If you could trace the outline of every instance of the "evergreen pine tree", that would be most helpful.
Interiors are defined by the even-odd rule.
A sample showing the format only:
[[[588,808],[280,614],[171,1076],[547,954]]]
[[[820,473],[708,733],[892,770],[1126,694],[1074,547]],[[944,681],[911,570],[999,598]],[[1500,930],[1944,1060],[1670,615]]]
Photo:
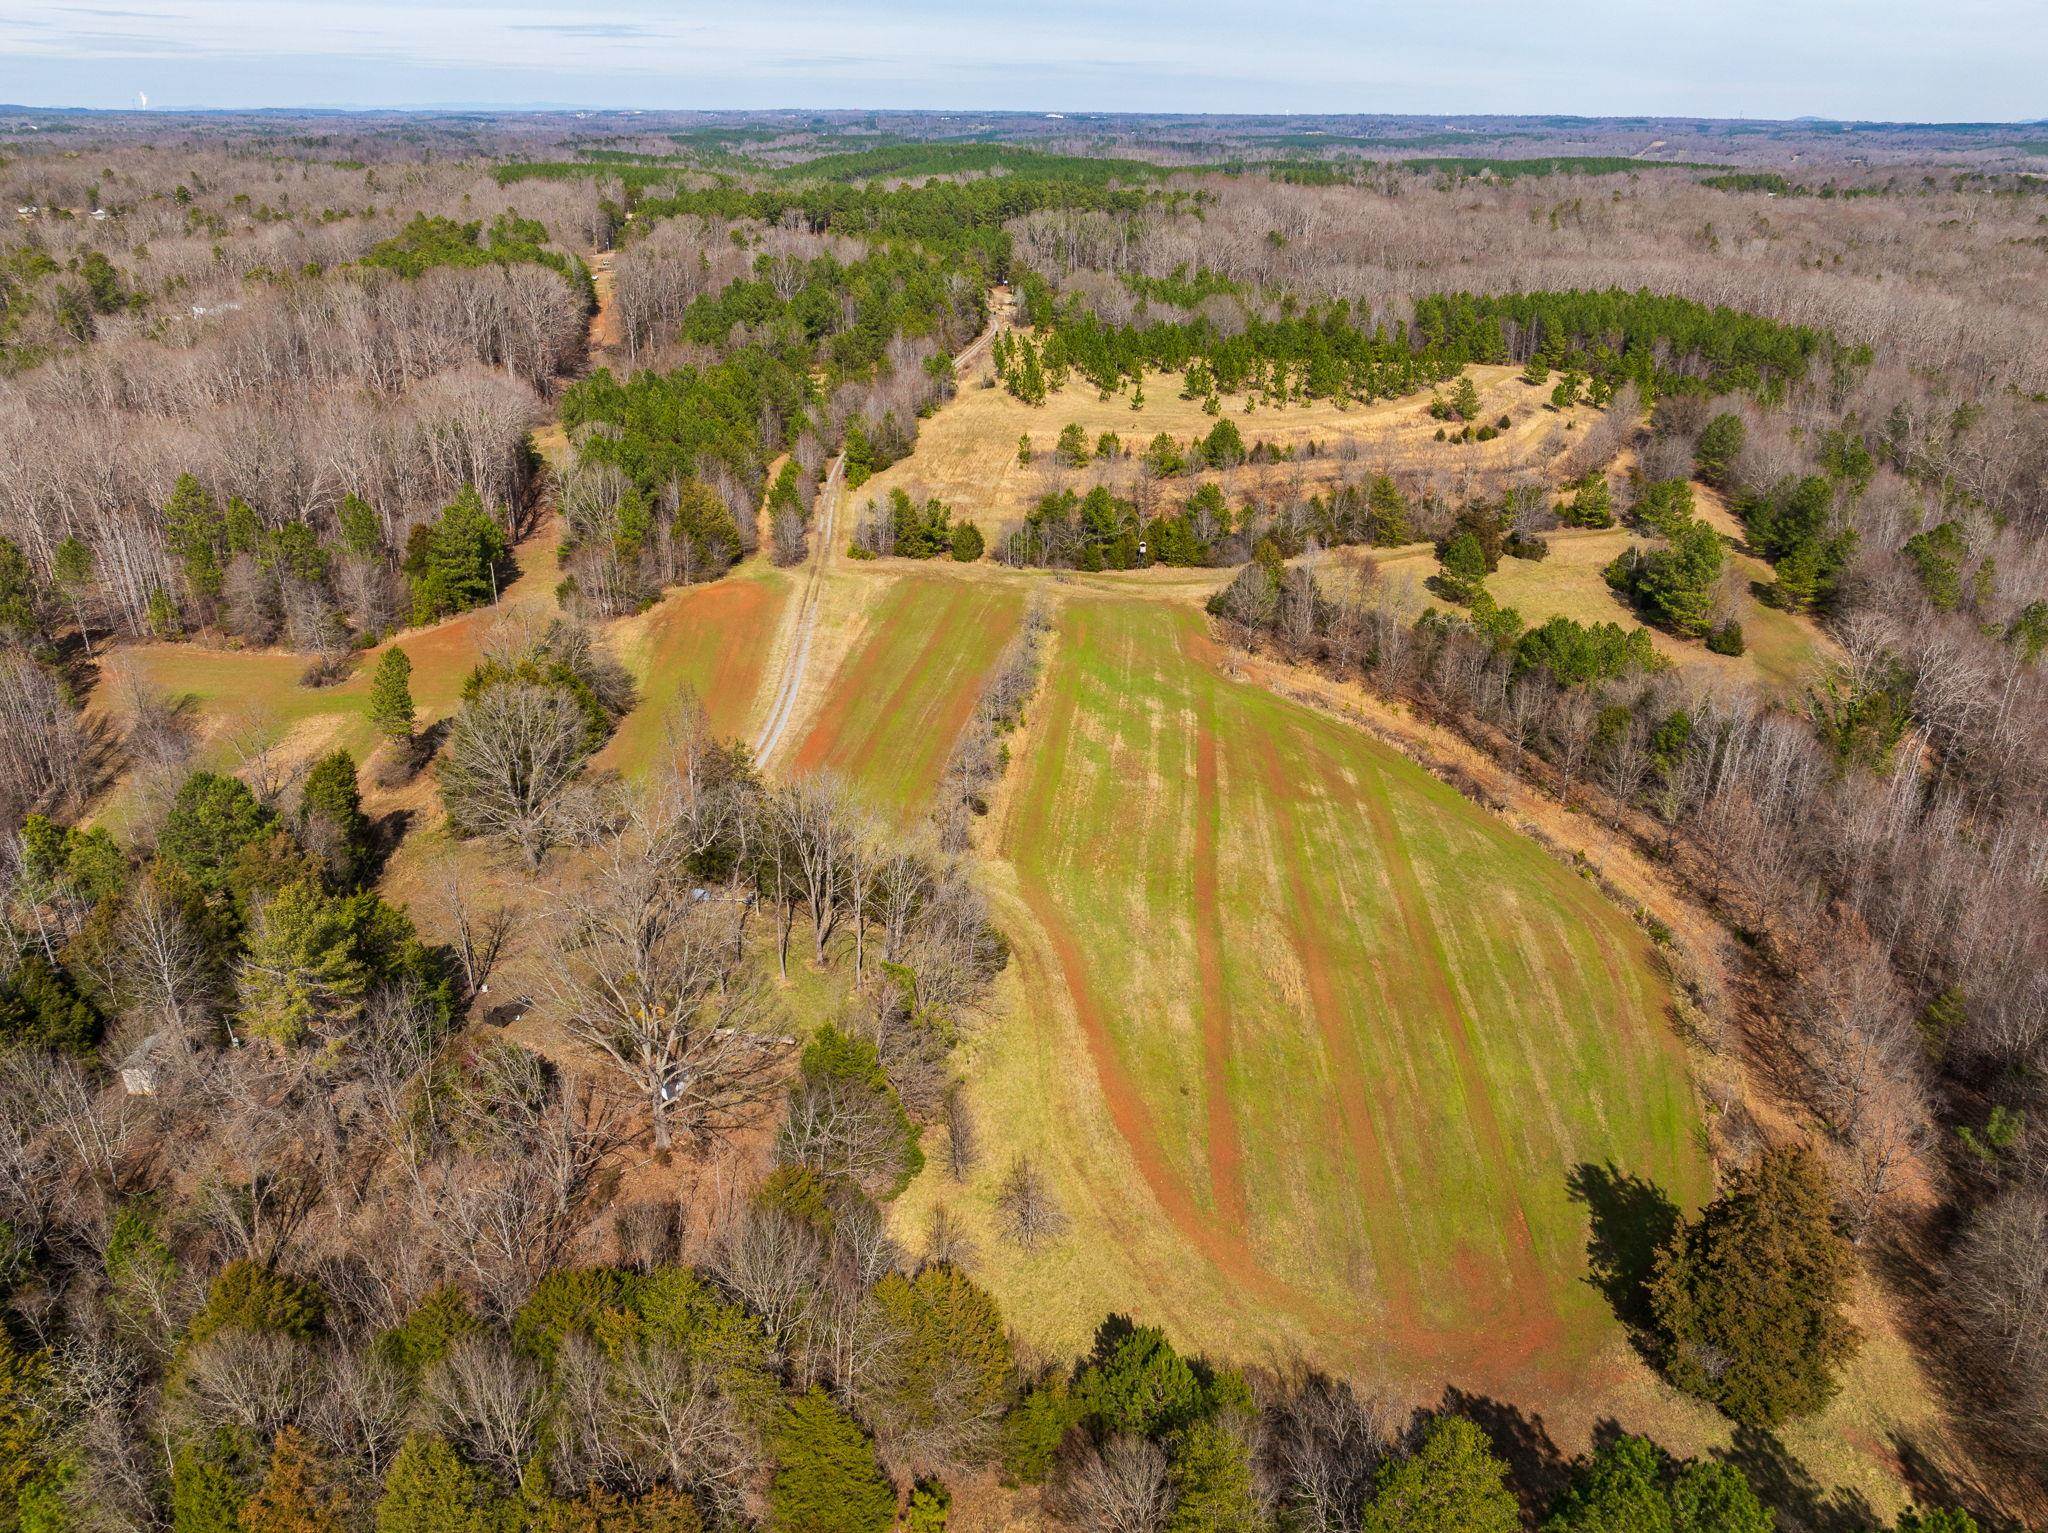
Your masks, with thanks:
[[[369,716],[372,723],[387,739],[397,742],[410,741],[416,722],[415,706],[409,687],[412,665],[405,651],[393,644],[380,658],[373,674],[369,702]]]
[[[240,1512],[255,1487],[263,1464],[255,1447],[240,1429],[222,1428],[203,1436],[180,1441],[172,1448],[170,1464],[169,1510],[174,1533],[241,1533]]]
[[[1173,1508],[1166,1523],[1166,1533],[1261,1533],[1266,1526],[1258,1505],[1249,1453],[1243,1441],[1223,1423],[1212,1418],[1194,1422],[1172,1442],[1168,1481],[1173,1493]]]
[[[225,530],[220,510],[210,495],[191,474],[181,474],[164,509],[165,530],[172,552],[177,556],[191,591],[204,602],[220,596],[224,571]]]
[[[337,515],[343,551],[354,557],[366,558],[382,552],[384,544],[381,523],[373,507],[356,495],[352,493],[345,496]]]
[[[1649,1296],[1662,1338],[1666,1371],[1676,1386],[1716,1405],[1740,1423],[1769,1426],[1822,1409],[1835,1394],[1837,1372],[1856,1352],[1862,1338],[1843,1312],[1856,1267],[1850,1248],[1835,1227],[1831,1187],[1816,1154],[1804,1145],[1766,1150],[1754,1164],[1732,1175],[1728,1188],[1678,1233],[1659,1257]]]
[[[1695,470],[1700,480],[1718,488],[1726,486],[1734,461],[1746,443],[1746,429],[1740,417],[1728,412],[1714,416],[1702,431],[1695,446]]]
[[[369,873],[372,854],[370,823],[362,811],[355,759],[345,750],[338,750],[320,759],[309,772],[301,793],[299,836],[302,845],[322,862],[333,887],[344,892],[360,886]]]
[[[1522,1525],[1517,1502],[1506,1486],[1507,1465],[1493,1454],[1484,1434],[1471,1420],[1454,1415],[1437,1418],[1412,1456],[1385,1464],[1359,1522],[1360,1533],[1515,1533]]]
[[[242,851],[270,829],[273,818],[241,780],[218,773],[198,772],[188,777],[177,793],[157,840],[157,856],[192,878],[207,893],[220,894],[227,889],[232,868]]]
[[[42,601],[33,570],[18,544],[9,538],[0,535],[0,641],[26,645],[37,643],[42,637]]]
[[[896,1491],[876,1460],[874,1447],[860,1427],[822,1392],[815,1389],[789,1402],[773,1441],[776,1466],[769,1493],[770,1518],[777,1533],[886,1533],[895,1520]]]
[[[357,1014],[368,982],[366,967],[356,951],[354,911],[350,902],[329,896],[309,879],[287,885],[263,907],[249,936],[238,979],[241,1019],[251,1033],[281,1046],[303,1042],[312,1032],[340,1027]]]
[[[511,1533],[518,1525],[516,1510],[483,1473],[465,1462],[441,1436],[417,1431],[407,1437],[390,1464],[374,1514],[375,1533]]]
[[[505,532],[473,486],[466,486],[435,520],[421,525],[412,534],[402,568],[411,582],[414,623],[425,623],[492,602],[497,599],[500,570],[510,551]]]
[[[40,951],[29,949],[12,971],[0,976],[0,1043],[9,1047],[85,1054],[99,1041],[102,1020],[92,1003],[79,993],[66,970],[49,963]]]
[[[1390,476],[1381,474],[1374,476],[1368,492],[1368,525],[1372,544],[1382,547],[1397,546],[1412,540],[1408,502]]]
[[[92,548],[74,536],[68,536],[59,543],[53,554],[52,585],[70,607],[88,657],[93,653],[84,610],[85,599],[93,583],[96,561]]]

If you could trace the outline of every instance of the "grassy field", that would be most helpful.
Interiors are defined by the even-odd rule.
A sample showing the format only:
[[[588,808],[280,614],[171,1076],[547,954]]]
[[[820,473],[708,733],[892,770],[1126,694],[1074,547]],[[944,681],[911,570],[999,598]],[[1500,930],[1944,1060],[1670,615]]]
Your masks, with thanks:
[[[1649,629],[1656,650],[1675,664],[1708,675],[1753,680],[1781,694],[1798,694],[1821,663],[1836,651],[1812,619],[1763,605],[1750,586],[1773,578],[1769,565],[1732,547],[1739,529],[1732,518],[1703,501],[1700,515],[1732,544],[1726,557],[1740,580],[1734,612],[1744,631],[1746,651],[1741,657],[1715,655],[1700,642]],[[1627,628],[1644,626],[1604,579],[1604,567],[1629,546],[1649,546],[1653,540],[1619,527],[1599,530],[1558,529],[1546,534],[1550,552],[1541,562],[1504,558],[1485,584],[1499,605],[1514,608],[1531,628],[1559,615],[1582,623],[1613,622]],[[1406,593],[1417,614],[1426,606],[1448,608],[1426,591],[1424,581],[1440,569],[1432,547],[1419,545],[1372,554],[1389,588]]]
[[[937,496],[991,535],[1049,488],[1086,481],[1083,473],[1059,468],[1052,451],[1064,426],[1082,425],[1091,446],[1104,431],[1117,433],[1127,448],[1139,450],[1160,431],[1183,443],[1207,434],[1222,417],[1234,421],[1248,444],[1263,438],[1279,447],[1318,443],[1318,458],[1233,470],[1226,479],[1232,495],[1315,487],[1360,466],[1432,473],[1541,472],[1572,439],[1565,422],[1583,423],[1597,413],[1584,406],[1563,414],[1544,408],[1551,388],[1524,384],[1513,368],[1476,366],[1466,369],[1481,393],[1481,423],[1507,415],[1512,426],[1493,442],[1455,445],[1433,440],[1440,423],[1428,416],[1429,394],[1347,407],[1325,400],[1245,413],[1243,397],[1225,398],[1220,418],[1206,415],[1199,400],[1182,400],[1177,375],[1151,375],[1145,382],[1146,405],[1133,412],[1128,396],[1103,400],[1091,385],[1071,381],[1039,407],[1027,405],[1001,388],[969,386],[922,425],[914,454],[877,475],[850,498],[857,508],[899,486],[919,497]],[[1019,436],[1029,436],[1035,456],[1029,465],[1018,462]],[[1163,487],[1172,499],[1190,493],[1193,483],[1174,481]]]
[[[497,604],[407,632],[364,654],[345,681],[315,689],[300,682],[311,657],[287,652],[224,649],[189,643],[130,645],[110,653],[87,709],[122,724],[134,686],[151,688],[180,706],[194,737],[198,766],[233,769],[243,749],[261,739],[289,757],[304,758],[342,746],[363,759],[378,742],[367,716],[370,679],[378,655],[393,645],[404,650],[414,665],[410,686],[421,728],[451,714],[459,703],[461,684],[480,659],[491,629],[515,610],[542,613],[557,610],[553,591],[560,578],[558,529],[550,523],[514,551],[519,572]],[[132,809],[124,781],[97,805],[94,819],[119,831]]]
[[[976,1056],[989,1118],[1021,1119],[1022,1142],[1047,1159],[1070,1209],[1114,1228],[1083,1270],[1054,1278],[1053,1314],[1080,1314],[1167,1294],[1167,1314],[1243,1356],[1290,1350],[1336,1365],[1493,1380],[1583,1369],[1617,1334],[1602,1298],[1584,1283],[1586,1216],[1568,1188],[1575,1167],[1591,1163],[1650,1178],[1688,1205],[1709,1187],[1698,1121],[1646,940],[1578,878],[1408,763],[1331,719],[1223,674],[1195,613],[1150,602],[1081,598],[1068,606],[1005,826],[999,896],[1020,928],[1020,975],[1035,1015],[997,1056]],[[1032,1313],[1037,1282],[1024,1272],[1020,1313]]]
[[[758,713],[769,651],[792,587],[787,575],[757,563],[721,581],[673,590],[647,611],[613,625],[606,631],[614,652],[634,674],[639,699],[598,760],[632,777],[658,763],[673,708],[687,690],[702,703],[713,730],[722,737],[744,737]]]
[[[906,823],[926,807],[954,744],[977,702],[986,675],[1021,620],[1025,597],[1015,584],[955,579],[919,572],[897,576],[871,601],[868,625],[837,667],[806,730],[799,736],[786,770],[795,777],[828,770],[847,780],[876,809]]]
[[[750,564],[723,581],[672,590],[647,611],[602,626],[602,639],[634,675],[640,699],[600,756],[598,763],[634,776],[658,761],[672,708],[686,689],[696,694],[720,735],[742,735],[758,712],[764,668],[790,588],[787,576],[763,564]],[[192,643],[127,646],[113,655],[91,705],[119,720],[131,682],[142,683],[179,702],[195,732],[199,765],[232,768],[247,745],[262,738],[295,758],[345,746],[362,761],[378,743],[367,717],[370,676],[383,646],[366,653],[347,680],[314,689],[300,683],[309,657],[277,651],[214,649]],[[497,604],[391,639],[413,662],[411,687],[422,728],[451,715],[494,627],[515,612],[552,614],[560,574],[554,530],[549,527],[517,549],[520,573]],[[129,812],[125,791],[119,787],[100,805],[99,820],[119,828]]]

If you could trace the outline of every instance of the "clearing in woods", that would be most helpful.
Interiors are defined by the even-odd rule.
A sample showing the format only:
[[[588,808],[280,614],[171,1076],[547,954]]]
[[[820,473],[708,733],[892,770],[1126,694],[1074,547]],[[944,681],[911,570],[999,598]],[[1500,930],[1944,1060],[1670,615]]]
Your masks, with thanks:
[[[550,520],[513,550],[517,573],[495,604],[405,632],[363,653],[346,679],[327,687],[308,687],[302,680],[312,656],[276,650],[229,650],[193,643],[151,643],[126,646],[109,653],[87,707],[123,726],[133,685],[151,688],[179,707],[196,740],[195,766],[232,771],[239,750],[263,740],[299,759],[344,746],[361,762],[378,743],[367,713],[371,678],[378,658],[389,647],[403,648],[413,665],[410,685],[421,729],[453,714],[459,704],[462,685],[479,661],[492,630],[514,613],[552,614],[559,610],[554,593],[560,578],[560,523]],[[131,811],[129,783],[124,779],[96,806],[94,820],[119,831]]]
[[[955,743],[979,699],[986,676],[1020,622],[1025,600],[1018,585],[917,573],[893,578],[879,597],[870,596],[868,628],[837,668],[819,711],[800,738],[787,771],[794,777],[827,770],[845,779],[870,805],[904,823],[927,807]]]
[[[1104,1223],[1116,1258],[1075,1270],[1053,1252],[1053,1292],[1032,1259],[1003,1263],[1013,1314],[1121,1309],[1143,1294],[1147,1311],[1255,1357],[1269,1351],[1464,1383],[1574,1375],[1618,1336],[1606,1303],[1586,1282],[1586,1212],[1567,1191],[1573,1168],[1588,1162],[1650,1179],[1690,1206],[1711,1188],[1696,1108],[1648,941],[1585,882],[1410,762],[1330,718],[1227,675],[1196,611],[1131,599],[1078,597],[1064,605],[1050,672],[1019,761],[994,875],[1030,1007],[1001,1054],[976,1061],[988,1129],[1040,1158],[1071,1213]]]
[[[1658,547],[1656,539],[1620,526],[1599,530],[1560,528],[1543,533],[1549,552],[1540,562],[1505,557],[1485,582],[1487,591],[1501,607],[1514,609],[1529,628],[1561,616],[1584,624],[1615,623],[1625,629],[1645,628],[1656,651],[1673,664],[1700,675],[1752,681],[1780,695],[1797,695],[1839,650],[1811,617],[1769,606],[1758,598],[1757,589],[1770,583],[1774,573],[1764,561],[1740,551],[1740,525],[1702,486],[1694,485],[1700,518],[1722,534],[1730,576],[1726,583],[1730,614],[1741,624],[1746,645],[1743,656],[1715,655],[1698,639],[1689,640],[1641,623],[1633,609],[1605,580],[1605,567],[1627,547]],[[1426,607],[1456,611],[1427,592],[1425,582],[1441,568],[1433,547],[1427,544],[1380,550],[1337,550],[1337,559],[1371,558],[1388,587],[1415,616]]]
[[[1575,440],[1566,422],[1581,430],[1600,413],[1585,405],[1563,413],[1546,408],[1550,387],[1525,384],[1514,368],[1474,365],[1465,369],[1480,391],[1482,424],[1508,416],[1510,427],[1489,443],[1449,444],[1434,439],[1442,424],[1428,415],[1428,392],[1360,405],[1320,400],[1246,411],[1242,395],[1222,399],[1219,415],[1206,414],[1200,400],[1182,400],[1178,374],[1147,374],[1144,406],[1134,411],[1125,395],[1103,400],[1094,386],[1071,380],[1039,406],[1027,405],[1003,389],[964,378],[958,395],[922,424],[913,453],[876,475],[848,500],[857,512],[899,486],[919,499],[936,495],[994,539],[1006,522],[1022,517],[1041,493],[1073,484],[1085,489],[1096,470],[1135,483],[1139,464],[1135,456],[1073,470],[1058,463],[1054,445],[1066,425],[1080,425],[1092,450],[1103,432],[1116,433],[1128,453],[1137,454],[1161,431],[1184,446],[1229,419],[1249,445],[1262,440],[1282,449],[1317,444],[1317,457],[1231,469],[1226,479],[1233,502],[1253,489],[1266,496],[1325,488],[1342,473],[1376,469],[1478,478],[1523,473],[1554,478],[1557,460]],[[1162,500],[1177,505],[1200,481],[1190,476],[1160,482]],[[1019,436],[1029,436],[1034,454],[1029,465],[1018,462]]]

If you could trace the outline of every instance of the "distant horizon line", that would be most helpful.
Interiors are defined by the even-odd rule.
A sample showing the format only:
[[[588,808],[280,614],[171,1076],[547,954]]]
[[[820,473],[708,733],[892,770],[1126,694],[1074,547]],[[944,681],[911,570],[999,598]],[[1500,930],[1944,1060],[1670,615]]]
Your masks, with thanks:
[[[0,112],[106,116],[211,116],[309,114],[344,116],[447,115],[482,113],[512,115],[599,114],[609,116],[661,116],[740,117],[797,114],[854,114],[882,117],[944,116],[1054,120],[1102,118],[1133,119],[1188,119],[1225,122],[1310,119],[1401,121],[1533,121],[1559,124],[1664,123],[1821,125],[1850,128],[1993,129],[2048,127],[2048,115],[2007,119],[1930,119],[1796,115],[1791,117],[1641,112],[1594,114],[1558,112],[1464,111],[1355,112],[1315,110],[1222,112],[1162,109],[985,107],[900,107],[789,105],[753,107],[626,107],[577,102],[443,102],[384,105],[337,103],[190,106],[160,105],[85,106],[0,102]]]

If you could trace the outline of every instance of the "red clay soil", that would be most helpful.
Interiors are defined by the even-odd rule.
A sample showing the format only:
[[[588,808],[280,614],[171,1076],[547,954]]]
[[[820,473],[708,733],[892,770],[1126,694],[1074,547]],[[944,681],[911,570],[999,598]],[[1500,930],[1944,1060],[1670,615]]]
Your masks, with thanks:
[[[1355,1337],[1366,1318],[1358,1308],[1330,1304],[1266,1270],[1251,1245],[1243,1217],[1205,1211],[1164,1153],[1151,1113],[1117,1046],[1105,1009],[1090,984],[1086,961],[1057,902],[1044,887],[1024,878],[1021,891],[1070,998],[1107,1111],[1148,1190],[1179,1234],[1232,1283],[1335,1337]],[[1472,1253],[1462,1253],[1450,1275],[1471,1298],[1473,1314],[1494,1311],[1481,1326],[1446,1331],[1423,1320],[1411,1275],[1398,1260],[1380,1263],[1385,1311],[1371,1320],[1374,1337],[1431,1377],[1504,1393],[1542,1373],[1563,1337],[1563,1323],[1543,1299],[1547,1281],[1537,1261],[1525,1214],[1517,1203],[1506,1230],[1510,1276],[1506,1290]],[[1383,796],[1365,794],[1389,866],[1409,949],[1417,955],[1454,1050],[1478,1139],[1485,1153],[1506,1165],[1506,1143],[1445,968],[1445,958],[1420,886]],[[1211,1156],[1226,1144],[1235,1207],[1242,1207],[1241,1154],[1234,1120],[1219,1134],[1214,1114],[1220,1090],[1227,1119],[1228,1022],[1221,1004],[1221,959],[1216,960],[1216,1005],[1204,973],[1205,1077],[1210,1091]],[[1205,729],[1197,755],[1198,804],[1209,807],[1197,822],[1197,927],[1217,934],[1214,812],[1216,804],[1213,730]],[[1361,1176],[1397,1211],[1364,1096],[1363,1070],[1354,1052],[1333,1046],[1332,1057],[1347,1065],[1340,1088]],[[1336,961],[1314,944],[1309,893],[1297,874],[1289,895],[1301,918],[1291,923],[1320,1026],[1343,1033],[1341,1006],[1329,981]],[[1066,751],[1076,705],[1072,696],[1055,693],[1047,712],[1044,750],[1055,757]],[[1222,651],[1198,629],[1184,641],[1185,653],[1215,670]],[[1044,831],[1026,815],[1012,826],[1024,838]],[[1331,792],[1356,797],[1332,777]],[[1222,1021],[1221,1047],[1211,1029]]]
[[[553,594],[548,576],[561,535],[560,523],[549,516],[511,551],[519,574],[503,588],[496,602],[420,627],[407,629],[366,653],[372,662],[393,644],[405,651],[414,669],[413,689],[424,715],[455,707],[463,681],[482,657],[482,645],[489,632],[513,610],[534,601],[552,606]]]
[[[793,775],[806,776],[830,764],[845,777],[857,780],[884,737],[879,730],[871,735],[864,750],[851,757],[841,754],[842,744],[849,731],[850,715],[860,696],[860,678],[876,676],[878,659],[890,640],[888,633],[878,632],[870,635],[858,652],[841,669],[852,684],[830,686],[826,701],[797,750]],[[923,683],[924,675],[956,638],[943,624],[932,624],[912,662],[904,666],[881,712],[884,718],[896,718]],[[959,717],[952,730],[955,735],[974,707],[975,692],[965,687],[960,698],[949,700],[949,713],[957,709]]]
[[[780,601],[765,585],[754,580],[725,581],[709,587],[694,613],[696,620],[718,627],[720,638],[710,682],[702,699],[715,731],[724,737],[739,737],[761,686],[773,624],[779,613]]]
[[[1247,1290],[1285,1303],[1299,1296],[1260,1267],[1246,1239],[1244,1222],[1225,1223],[1206,1214],[1167,1159],[1142,1094],[1121,1057],[1105,1013],[1089,983],[1086,962],[1056,902],[1045,888],[1028,878],[1021,881],[1024,900],[1043,935],[1067,991],[1111,1119],[1150,1192],[1175,1228],[1222,1273]],[[1057,759],[1068,749],[1076,707],[1072,693],[1053,692],[1046,722],[1044,749]],[[1047,833],[1036,814],[1027,814],[1014,827],[1025,839]]]
[[[664,647],[657,635],[685,625],[713,628],[718,634],[712,669],[700,699],[718,736],[731,738],[740,735],[759,691],[772,627],[780,609],[776,594],[760,581],[727,579],[691,590],[687,602],[679,602],[657,620],[658,626],[650,633],[651,653],[658,657]]]
[[[622,344],[624,337],[614,301],[615,287],[612,269],[613,252],[605,251],[594,254],[589,262],[596,300],[596,307],[589,321],[587,344],[593,366],[599,361],[598,353]]]
[[[678,664],[671,656],[689,644],[680,631],[701,628],[716,634],[709,673],[705,676],[699,698],[714,733],[724,739],[739,737],[760,689],[772,627],[779,613],[779,596],[759,580],[730,578],[671,592],[650,617],[644,638],[649,672],[641,687],[651,691],[659,669]],[[666,707],[636,709],[600,756],[600,763],[639,767],[655,765],[646,736],[665,727]]]
[[[841,665],[814,720],[796,750],[791,775],[801,777],[828,767],[854,783],[870,783],[877,756],[889,747],[890,731],[872,727],[865,739],[858,739],[853,714],[863,688],[888,672],[887,654],[893,635],[877,629]],[[931,624],[915,656],[904,666],[877,718],[898,728],[914,717],[918,695],[940,664],[978,626],[990,623],[1014,624],[1014,616],[979,594],[956,608],[963,622],[942,619]],[[953,746],[972,715],[980,697],[984,672],[964,668],[929,723],[917,725],[919,742],[937,746],[921,758],[898,761],[898,783],[913,775],[918,777],[901,808],[908,819],[925,811]]]
[[[1367,1085],[1365,1065],[1331,978],[1340,961],[1329,951],[1314,912],[1330,907],[1313,896],[1300,858],[1283,857],[1287,883],[1286,933],[1302,973],[1337,1090],[1338,1128],[1350,1149],[1367,1236],[1374,1253],[1375,1273],[1387,1325],[1407,1335],[1419,1336],[1428,1331],[1410,1262],[1381,1235],[1383,1221],[1398,1221],[1400,1204]],[[1288,838],[1298,844],[1303,837],[1295,807],[1300,793],[1288,779],[1275,743],[1262,732],[1256,738],[1268,803],[1276,816],[1284,816]]]
[[[1305,1298],[1262,1268],[1243,1235],[1243,1223],[1228,1225],[1203,1211],[1165,1156],[1142,1095],[1123,1062],[1102,1009],[1086,979],[1085,960],[1053,899],[1027,880],[1023,895],[1047,940],[1073,1004],[1110,1117],[1147,1186],[1176,1229],[1222,1273],[1248,1291],[1296,1306]]]
[[[1194,932],[1199,976],[1208,1162],[1216,1215],[1233,1229],[1249,1231],[1249,1213],[1243,1185],[1243,1151],[1230,1088],[1231,1025],[1223,971],[1217,835],[1220,813],[1216,740],[1210,700],[1205,688],[1197,724],[1195,834],[1192,871]]]
[[[1508,1144],[1472,1040],[1470,1024],[1450,982],[1447,956],[1391,806],[1384,777],[1375,767],[1371,787],[1363,796],[1385,863],[1405,937],[1405,945],[1431,995],[1457,1067],[1467,1115],[1483,1153],[1497,1166],[1511,1166]],[[1525,1210],[1507,1177],[1512,1202],[1502,1226],[1510,1279],[1505,1293],[1497,1282],[1469,1270],[1463,1274],[1476,1313],[1498,1306],[1488,1328],[1489,1352],[1495,1363],[1530,1363],[1562,1342],[1563,1322],[1545,1298],[1548,1283],[1536,1254]],[[1342,792],[1342,784],[1327,766],[1326,782],[1332,793]]]

